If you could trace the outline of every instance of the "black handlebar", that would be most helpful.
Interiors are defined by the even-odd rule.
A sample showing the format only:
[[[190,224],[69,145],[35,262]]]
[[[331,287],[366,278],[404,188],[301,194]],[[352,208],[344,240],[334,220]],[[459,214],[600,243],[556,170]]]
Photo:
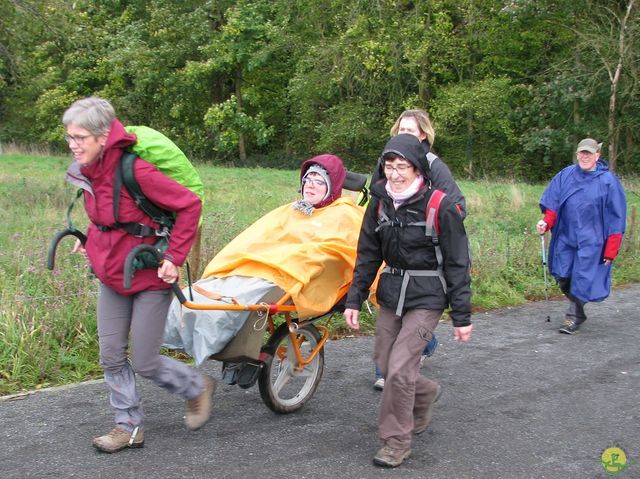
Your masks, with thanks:
[[[64,237],[69,235],[74,236],[81,241],[82,245],[86,244],[87,239],[86,235],[74,228],[67,228],[61,231],[56,234],[49,247],[48,254],[47,263],[47,267],[49,270],[53,270],[55,265],[55,257],[58,244]]]
[[[135,274],[133,263],[135,259],[140,253],[145,252],[152,254],[154,258],[158,263],[159,266],[163,260],[161,253],[153,246],[148,244],[140,244],[132,249],[128,254],[125,260],[124,269],[124,289],[130,289],[134,272]],[[182,305],[187,301],[187,300],[180,288],[177,281],[171,284],[174,293]]]

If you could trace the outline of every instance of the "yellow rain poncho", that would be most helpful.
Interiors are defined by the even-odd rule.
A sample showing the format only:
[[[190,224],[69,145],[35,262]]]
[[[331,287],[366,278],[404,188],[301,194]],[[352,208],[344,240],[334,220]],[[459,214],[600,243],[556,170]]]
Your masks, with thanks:
[[[274,210],[262,217],[229,243],[209,264],[204,271],[203,278],[235,276],[258,277],[272,282],[290,294],[301,318],[323,314],[330,310],[349,288],[356,259],[358,237],[364,212],[351,198],[342,197],[325,207],[314,210],[311,215],[305,215],[288,204]]]

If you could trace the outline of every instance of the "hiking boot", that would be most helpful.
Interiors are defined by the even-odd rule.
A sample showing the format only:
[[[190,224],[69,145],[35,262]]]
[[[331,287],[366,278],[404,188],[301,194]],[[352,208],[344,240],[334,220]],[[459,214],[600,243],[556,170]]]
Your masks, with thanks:
[[[414,426],[413,433],[417,435],[425,431],[429,424],[431,420],[432,412],[434,404],[438,401],[442,393],[442,389],[440,385],[437,385],[436,393],[433,399],[425,409],[421,411],[414,411]]]
[[[188,429],[192,430],[196,430],[203,426],[210,418],[212,406],[212,398],[216,384],[214,379],[209,376],[204,376],[204,389],[196,398],[186,401],[186,407],[185,424]]]
[[[374,383],[373,388],[380,391],[384,389],[385,379],[382,377],[379,378],[378,377]]]
[[[93,446],[102,452],[113,453],[126,448],[140,448],[144,446],[144,434],[143,430],[137,427],[131,432],[128,431],[120,427],[116,427],[107,434],[93,439]]]
[[[403,449],[394,449],[386,445],[378,451],[374,457],[373,461],[375,465],[386,467],[397,467],[402,464],[403,461],[410,456],[411,452],[411,448]]]
[[[568,334],[572,335],[576,333],[581,325],[570,319],[566,319],[563,326],[559,330],[560,333]]]

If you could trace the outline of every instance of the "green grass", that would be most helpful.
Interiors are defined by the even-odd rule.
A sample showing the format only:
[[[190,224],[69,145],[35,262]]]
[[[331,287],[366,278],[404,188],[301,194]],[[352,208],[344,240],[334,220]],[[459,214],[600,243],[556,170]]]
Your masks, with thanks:
[[[66,210],[75,192],[63,179],[68,159],[59,157],[16,155],[2,155],[0,178],[0,285],[0,394],[78,381],[102,375],[98,363],[95,309],[97,281],[90,277],[82,257],[69,254],[74,239],[67,238],[59,245],[54,272],[46,270],[47,247],[54,234],[65,226]],[[459,184],[467,196],[468,217],[465,223],[470,241],[473,260],[472,280],[473,304],[476,309],[487,309],[519,304],[544,297],[544,286],[540,256],[540,240],[533,228],[540,216],[537,203],[544,186],[505,182],[463,182]],[[256,168],[246,169],[198,166],[207,190],[199,274],[210,259],[231,239],[266,212],[297,197],[298,172]],[[638,225],[630,221],[621,256],[614,267],[614,285],[640,281]],[[625,181],[630,208],[639,204],[640,180]],[[350,334],[339,315],[329,323],[334,335]],[[82,231],[87,221],[79,202],[73,214],[73,221]],[[370,334],[375,326],[370,314],[363,313],[361,333]],[[559,295],[559,289],[550,281],[550,294]]]

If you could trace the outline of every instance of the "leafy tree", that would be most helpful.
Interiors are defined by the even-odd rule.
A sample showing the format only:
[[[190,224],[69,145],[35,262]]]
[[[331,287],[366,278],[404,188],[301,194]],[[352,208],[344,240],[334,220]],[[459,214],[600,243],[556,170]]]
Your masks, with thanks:
[[[442,90],[433,105],[434,116],[437,120],[437,131],[441,132],[438,142],[447,153],[446,161],[459,171],[463,168],[470,177],[489,174],[495,175],[506,174],[516,177],[523,173],[516,154],[518,142],[510,116],[512,108],[510,102],[512,86],[509,78],[488,78],[481,81],[456,84]]]
[[[621,89],[625,87],[625,80],[631,83],[629,91],[637,91],[638,77],[629,77],[627,70],[631,64],[638,62],[638,47],[640,36],[640,29],[638,23],[638,8],[636,0],[625,1],[611,2],[607,5],[601,6],[594,2],[589,2],[589,15],[582,16],[582,22],[575,30],[579,37],[578,48],[582,51],[591,51],[594,57],[594,62],[588,66],[600,65],[606,74],[610,89],[607,119],[607,134],[610,169],[616,169],[618,156],[620,128],[620,102],[636,101]]]
[[[610,137],[611,119],[612,80],[620,57],[618,53],[621,14],[624,10],[623,2],[589,2],[588,7],[568,1],[542,2],[520,2],[520,7],[528,12],[542,10],[540,17],[549,27],[562,34],[551,51],[549,68],[536,70],[533,83],[526,86],[525,100],[516,111],[517,121],[523,128],[521,137],[527,164],[538,165],[538,159],[553,172],[572,161],[576,142],[588,135],[601,140]],[[623,171],[632,171],[635,165],[633,140],[638,119],[635,98],[637,88],[637,22],[623,30],[632,48],[626,49],[615,97],[618,111],[614,115],[614,140],[608,140],[609,148],[619,144],[618,137],[625,138]],[[529,174],[533,180],[538,176]]]
[[[542,181],[570,161],[576,140],[588,135],[607,140],[610,160],[622,171],[637,171],[640,110],[638,103],[638,0],[587,0],[587,7],[572,0],[266,0],[108,0],[97,2],[86,0],[5,0],[0,6],[0,141],[13,140],[63,147],[59,115],[76,98],[94,94],[110,98],[124,122],[150,125],[168,134],[193,157],[239,164],[292,167],[311,154],[329,151],[343,156],[349,167],[369,171],[388,135],[390,125],[404,108],[424,108],[432,114],[437,130],[435,148],[460,176],[507,175]]]
[[[251,114],[252,98],[245,93],[245,83],[254,71],[266,65],[272,56],[271,48],[272,40],[279,32],[271,23],[271,2],[266,1],[240,1],[229,7],[225,13],[225,22],[213,36],[204,51],[207,56],[206,64],[211,73],[224,74],[232,85],[232,92],[226,101],[211,106],[205,117],[205,125],[212,129],[216,136],[215,149],[224,152],[229,152],[231,146],[237,146],[241,163],[247,160],[246,137],[250,133],[258,144],[264,144],[273,131],[265,125],[258,113]]]

